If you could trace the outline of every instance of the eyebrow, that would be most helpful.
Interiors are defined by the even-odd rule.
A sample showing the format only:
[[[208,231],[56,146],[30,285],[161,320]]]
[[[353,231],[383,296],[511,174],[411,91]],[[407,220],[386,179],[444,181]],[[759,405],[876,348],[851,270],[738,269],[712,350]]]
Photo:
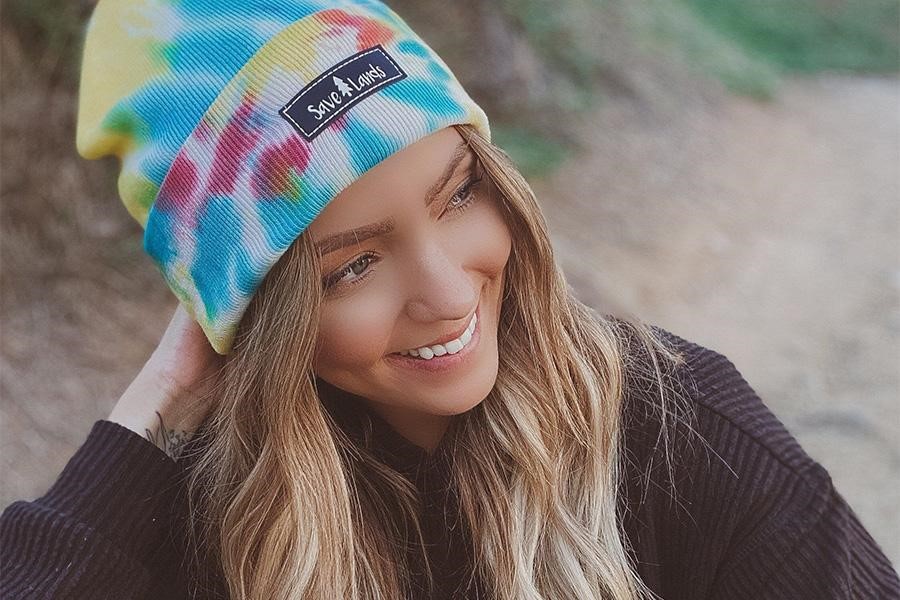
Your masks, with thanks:
[[[374,237],[382,236],[393,231],[394,227],[394,220],[391,218],[381,221],[342,232],[328,235],[314,245],[324,255]],[[426,194],[425,203],[426,209],[437,198],[455,172],[463,158],[472,154],[468,145],[464,139],[456,147],[452,156],[438,180],[430,187]]]

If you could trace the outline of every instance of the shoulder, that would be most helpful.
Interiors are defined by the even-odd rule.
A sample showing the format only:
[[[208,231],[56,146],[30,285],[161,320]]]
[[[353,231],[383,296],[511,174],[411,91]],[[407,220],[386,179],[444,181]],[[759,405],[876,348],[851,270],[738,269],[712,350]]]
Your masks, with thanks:
[[[670,396],[668,410],[648,411],[640,407],[663,402],[647,393],[647,385],[629,386],[624,406],[624,445],[631,460],[625,470],[625,493],[629,533],[644,559],[649,557],[676,578],[678,573],[691,573],[690,588],[707,592],[737,584],[752,569],[752,586],[764,587],[768,578],[777,576],[785,586],[808,580],[831,590],[842,589],[851,579],[862,577],[847,563],[852,560],[889,572],[886,559],[833,484],[829,471],[810,456],[743,376],[736,365],[723,354],[658,327],[652,327],[661,341],[684,360],[665,377],[665,386],[679,393],[681,406]],[[829,566],[813,573],[795,565],[790,575],[783,572],[800,551]],[[871,584],[890,587],[895,581],[886,575],[884,581]],[[668,421],[658,416],[675,413],[680,417]]]
[[[636,351],[623,405],[625,436],[633,436],[637,441],[666,438],[671,441],[675,459],[680,460],[684,469],[698,471],[702,466],[706,475],[718,474],[731,481],[763,486],[774,482],[753,478],[761,472],[774,470],[816,488],[831,480],[827,471],[805,451],[785,425],[757,393],[738,368],[726,355],[657,326],[650,324],[650,328],[663,345],[681,358],[680,364],[659,371],[665,395],[649,383],[648,350]],[[652,448],[634,448],[649,456],[663,448],[656,442]]]
[[[683,360],[662,375],[665,395],[647,385],[647,375],[633,375],[623,400],[623,494],[632,512],[651,511],[673,531],[722,545],[720,552],[743,536],[758,536],[763,528],[780,528],[789,520],[793,527],[814,516],[834,490],[829,472],[810,456],[727,356],[659,327],[650,326],[661,342]],[[647,352],[638,352],[632,371],[646,370]]]
[[[775,482],[752,477],[760,473],[774,470],[783,472],[784,476],[817,488],[831,482],[828,472],[806,452],[788,428],[759,395],[734,363],[723,354],[658,327],[654,327],[662,339],[684,358],[684,364],[676,370],[676,376],[694,411],[694,426],[700,445],[706,448],[705,456],[718,460],[730,477],[739,480],[744,476],[753,478],[748,482],[762,488]]]

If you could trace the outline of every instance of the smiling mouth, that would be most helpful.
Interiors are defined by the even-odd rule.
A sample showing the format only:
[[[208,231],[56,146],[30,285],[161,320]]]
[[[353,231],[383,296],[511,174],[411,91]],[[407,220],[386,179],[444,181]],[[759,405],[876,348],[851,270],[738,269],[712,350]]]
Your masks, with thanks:
[[[461,335],[453,339],[441,344],[437,344],[403,351],[394,353],[402,356],[411,356],[426,360],[430,360],[436,357],[456,354],[469,345],[473,336],[477,322],[477,313],[474,314],[468,325]]]
[[[480,302],[468,323],[468,324],[461,334],[454,339],[438,344],[407,349],[391,353],[392,356],[402,356],[412,358],[420,358],[424,360],[430,360],[437,357],[448,355],[453,355],[459,352],[469,344],[474,333],[479,317]]]

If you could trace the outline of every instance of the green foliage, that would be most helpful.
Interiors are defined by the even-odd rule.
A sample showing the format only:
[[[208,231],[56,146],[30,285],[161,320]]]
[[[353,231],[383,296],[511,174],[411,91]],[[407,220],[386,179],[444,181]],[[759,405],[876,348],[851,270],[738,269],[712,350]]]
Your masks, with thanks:
[[[611,11],[627,12],[629,35],[641,45],[666,56],[677,55],[692,69],[717,79],[733,92],[762,99],[775,95],[782,71],[809,72],[829,70],[874,71],[897,71],[900,67],[900,0],[640,0],[568,0],[552,10],[544,0],[499,0],[498,4],[506,17],[518,23],[524,34],[545,60],[582,90],[586,103],[594,102],[590,90],[598,72],[609,66],[616,70],[616,59],[591,50],[591,35],[604,35],[604,24]]]
[[[515,163],[526,178],[539,178],[550,174],[567,157],[569,150],[564,146],[552,140],[547,137],[524,127],[497,123],[492,123],[492,142],[504,150]]]
[[[634,34],[642,46],[666,57],[675,56],[696,72],[717,79],[732,92],[764,100],[774,97],[779,82],[778,69],[766,61],[749,53],[723,33],[712,28],[682,3],[669,0],[645,0],[641,3],[628,5]]]
[[[838,0],[826,2],[822,0],[684,0],[709,27],[729,37],[747,51],[787,70],[801,72],[828,70],[878,71],[896,71],[900,66],[900,4],[897,0]]]
[[[566,0],[563,7],[557,8],[543,0],[500,0],[499,6],[506,17],[515,21],[521,26],[529,40],[549,63],[566,74],[569,79],[575,82],[582,82],[585,86],[593,77],[597,68],[603,65],[603,58],[590,51],[585,38],[590,34],[598,15],[599,3],[595,0]]]

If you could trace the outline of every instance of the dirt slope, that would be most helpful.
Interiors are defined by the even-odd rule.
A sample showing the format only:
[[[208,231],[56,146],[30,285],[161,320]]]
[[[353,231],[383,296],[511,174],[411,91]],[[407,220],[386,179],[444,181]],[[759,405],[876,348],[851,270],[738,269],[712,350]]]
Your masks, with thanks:
[[[550,222],[560,260],[581,297],[600,309],[629,311],[727,355],[805,448],[830,471],[836,484],[896,565],[900,557],[900,412],[900,82],[897,78],[827,77],[787,81],[776,102],[764,104],[733,97],[667,112],[628,103],[606,105],[584,128],[590,151],[570,162],[550,179],[533,185]]]

